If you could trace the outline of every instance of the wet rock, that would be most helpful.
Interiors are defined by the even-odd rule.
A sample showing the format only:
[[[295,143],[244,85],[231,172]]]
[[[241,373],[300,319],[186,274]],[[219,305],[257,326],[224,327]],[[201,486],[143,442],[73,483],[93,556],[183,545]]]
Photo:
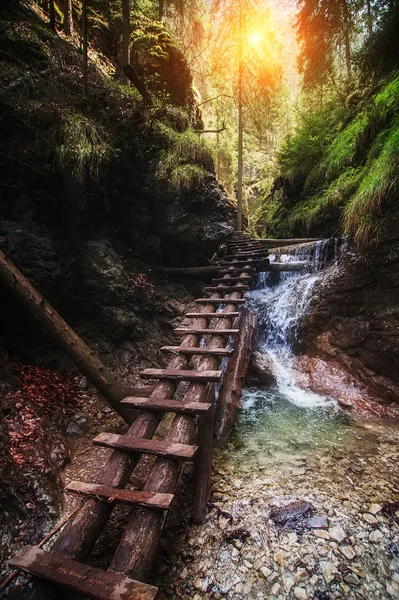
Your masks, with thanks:
[[[266,354],[258,350],[252,352],[247,374],[246,377],[247,384],[250,386],[272,386],[275,382],[274,364],[271,358]]]
[[[330,539],[339,543],[346,539],[347,535],[343,528],[336,526],[337,527],[333,527],[329,528],[329,531]]]
[[[270,517],[275,523],[281,527],[294,529],[304,524],[304,520],[311,515],[315,508],[308,502],[304,501],[295,501],[281,507],[271,506]]]
[[[347,573],[344,577],[344,581],[348,584],[354,586],[356,586],[360,585],[360,580],[358,576],[354,573],[350,572],[351,573]]]

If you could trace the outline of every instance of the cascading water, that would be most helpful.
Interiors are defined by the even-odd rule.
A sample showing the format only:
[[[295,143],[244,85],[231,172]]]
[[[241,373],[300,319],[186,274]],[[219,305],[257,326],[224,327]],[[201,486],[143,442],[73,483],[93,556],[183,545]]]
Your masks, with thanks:
[[[325,240],[295,250],[289,254],[282,254],[278,256],[279,262],[286,263],[301,261],[306,261],[308,265],[302,272],[281,272],[280,277],[280,283],[268,286],[268,273],[260,273],[255,291],[250,294],[248,300],[252,310],[256,311],[259,317],[260,331],[258,337],[258,348],[268,356],[272,363],[278,391],[296,405],[305,407],[335,405],[333,400],[300,389],[293,381],[291,373],[295,346],[298,344],[298,331],[301,318],[309,307],[315,285],[327,272],[325,268],[329,252],[332,246],[331,240]],[[333,240],[334,255],[330,269],[336,266],[338,259],[338,241]],[[275,253],[270,256],[271,263],[277,258]]]

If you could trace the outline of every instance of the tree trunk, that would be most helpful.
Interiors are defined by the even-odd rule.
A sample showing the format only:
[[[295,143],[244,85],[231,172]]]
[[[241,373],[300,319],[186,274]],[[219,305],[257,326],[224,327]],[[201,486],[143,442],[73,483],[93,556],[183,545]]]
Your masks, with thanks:
[[[72,0],[64,0],[64,33],[69,36],[72,36],[74,32],[73,17],[73,9]]]
[[[371,36],[373,32],[373,18],[372,13],[371,2],[372,1],[368,0],[366,1],[367,9],[367,15],[366,20],[368,35]]]
[[[239,61],[238,84],[238,171],[237,194],[237,231],[242,231],[242,209],[243,187],[243,32],[243,13],[241,0],[239,0],[239,44],[238,57]]]
[[[163,21],[162,20],[164,16],[165,3],[164,0],[159,0],[159,21]]]
[[[82,0],[82,27],[83,49],[83,94],[85,98],[87,98],[88,88],[88,78],[87,80],[88,72],[88,38],[87,7],[87,0]]]
[[[341,0],[341,4],[343,16],[343,27],[345,50],[345,57],[347,73],[348,78],[350,78],[352,73],[351,64],[351,58],[350,35],[350,25],[351,21],[348,7],[347,0]]]
[[[127,75],[125,71],[125,65],[128,65],[130,62],[129,54],[130,36],[130,0],[122,0],[122,37],[121,60],[121,72],[122,80],[127,84]]]
[[[128,423],[133,422],[132,413],[121,405],[120,400],[129,395],[129,391],[120,383],[114,377],[92,351],[67,324],[11,262],[6,257],[0,250],[0,282],[8,288],[40,323],[44,328],[59,344],[76,365],[100,392],[115,411]]]
[[[55,9],[54,0],[49,0],[49,19],[50,17],[49,25],[52,31],[56,32],[55,21]]]
[[[149,94],[146,87],[140,79],[135,70],[131,65],[127,63],[123,65],[123,71],[125,75],[133,84],[142,97],[144,102],[145,106],[151,106],[152,102]]]

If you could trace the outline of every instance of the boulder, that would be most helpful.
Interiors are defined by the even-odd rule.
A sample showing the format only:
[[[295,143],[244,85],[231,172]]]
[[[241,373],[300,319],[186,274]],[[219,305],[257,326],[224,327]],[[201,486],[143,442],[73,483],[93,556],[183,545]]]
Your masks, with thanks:
[[[270,386],[275,384],[274,364],[271,358],[266,354],[259,350],[257,350],[252,352],[249,366],[246,377],[247,386]]]

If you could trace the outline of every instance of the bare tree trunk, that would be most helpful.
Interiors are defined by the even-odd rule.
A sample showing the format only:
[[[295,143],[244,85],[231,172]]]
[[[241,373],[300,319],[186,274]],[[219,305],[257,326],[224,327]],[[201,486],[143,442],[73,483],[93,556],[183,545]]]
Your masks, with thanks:
[[[121,73],[122,79],[126,84],[128,80],[124,70],[124,67],[130,63],[129,56],[130,30],[130,0],[122,0],[122,37],[121,60]]]
[[[371,2],[372,1],[368,0],[366,1],[367,9],[367,15],[366,20],[368,35],[371,36],[373,32],[373,18],[372,13]]]
[[[49,24],[50,28],[55,32],[56,31],[55,22],[55,11],[54,0],[49,0],[49,15],[50,19]]]
[[[241,0],[239,0],[239,62],[238,85],[238,172],[237,195],[237,231],[242,231],[242,209],[243,187],[243,12]]]
[[[73,9],[72,0],[64,0],[64,33],[69,36],[72,36],[74,32],[73,17]]]
[[[341,4],[343,15],[344,38],[345,50],[345,57],[347,73],[348,78],[350,78],[352,73],[351,62],[350,32],[350,21],[351,21],[348,7],[347,0],[341,0]]]
[[[88,29],[87,18],[87,0],[83,0],[82,5],[82,27],[83,49],[83,94],[85,98],[87,98],[88,88],[88,82],[87,78],[88,72],[88,34],[87,27]]]
[[[161,22],[164,16],[165,4],[164,0],[159,0],[159,19]]]

